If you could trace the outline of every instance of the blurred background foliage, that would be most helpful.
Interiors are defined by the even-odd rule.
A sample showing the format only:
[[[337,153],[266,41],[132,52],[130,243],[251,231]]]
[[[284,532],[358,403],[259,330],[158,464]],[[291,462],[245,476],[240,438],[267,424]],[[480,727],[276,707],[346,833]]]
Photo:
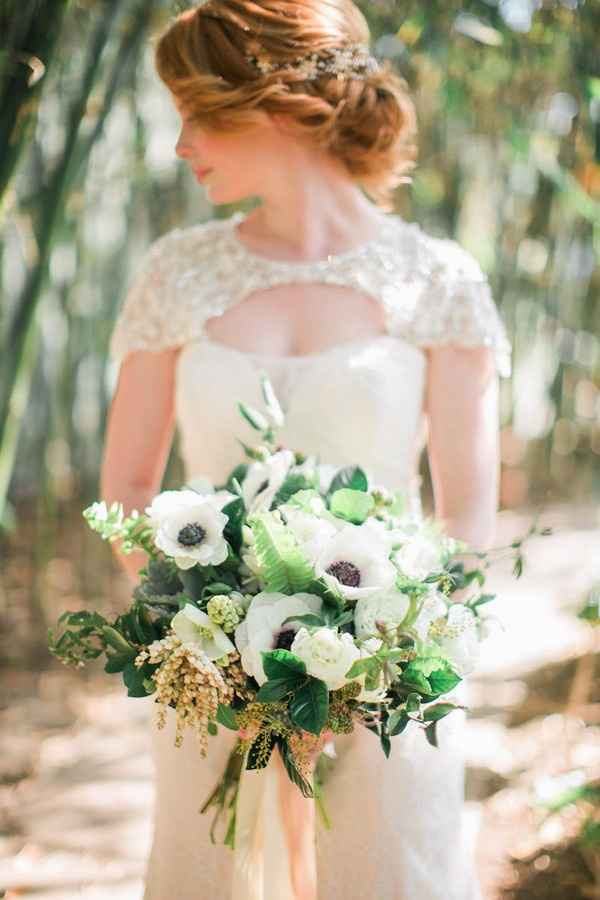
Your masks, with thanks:
[[[108,549],[86,526],[80,511],[97,497],[106,418],[117,374],[106,353],[114,319],[139,258],[153,239],[169,229],[233,212],[229,207],[211,208],[202,189],[174,152],[179,120],[153,68],[152,37],[187,3],[149,0],[1,0],[0,5],[0,279],[0,663],[5,694],[0,711],[20,710],[22,698],[39,694],[40,734],[47,732],[49,701],[71,702],[72,692],[49,666],[44,631],[60,611],[86,606],[116,612],[130,587]],[[512,378],[501,380],[502,505],[509,515],[526,516],[532,507],[560,507],[564,523],[576,521],[599,524],[594,508],[600,495],[600,66],[600,3],[588,0],[356,0],[370,23],[375,54],[392,60],[413,91],[419,117],[419,161],[411,182],[397,191],[397,212],[437,235],[454,237],[477,257],[488,274],[514,349]],[[580,661],[538,670],[528,685],[528,706],[519,723],[539,714],[542,741],[548,720],[562,730],[559,683],[581,723],[598,721],[597,696],[590,700],[598,652],[596,637],[592,646],[579,648]],[[556,559],[537,570],[555,572],[560,595],[585,588],[584,560],[592,559],[582,531],[556,540]],[[557,877],[551,865],[527,861],[527,877],[546,878],[538,893],[530,886],[506,897],[584,897]],[[181,473],[176,440],[164,482],[175,487]],[[490,702],[480,704],[495,715],[504,700]],[[20,753],[15,785],[27,770]],[[536,592],[544,601],[554,575]],[[587,728],[584,739],[598,741],[599,730]],[[600,865],[595,858],[595,890],[600,882]],[[497,857],[497,828],[490,843]],[[426,458],[422,461],[428,498]]]
[[[152,239],[171,228],[233,211],[227,207],[214,210],[174,151],[179,118],[153,68],[152,37],[187,3],[123,0],[13,0],[1,6],[0,29],[8,37],[0,54],[0,135],[0,274],[2,286],[0,413],[0,541],[6,542],[22,528],[34,529],[26,542],[37,574],[53,559],[59,528],[70,516],[81,530],[80,509],[96,498],[105,424],[116,374],[106,354],[114,318],[138,259]],[[396,210],[435,234],[453,236],[482,261],[514,346],[513,379],[502,381],[502,504],[511,507],[560,501],[593,502],[600,492],[600,155],[600,8],[587,0],[475,0],[463,3],[372,0],[358,3],[370,23],[375,54],[390,59],[412,87],[419,116],[419,162],[411,185],[398,189]],[[179,467],[176,441],[165,480],[176,483]],[[41,613],[44,600],[35,589],[32,601]]]

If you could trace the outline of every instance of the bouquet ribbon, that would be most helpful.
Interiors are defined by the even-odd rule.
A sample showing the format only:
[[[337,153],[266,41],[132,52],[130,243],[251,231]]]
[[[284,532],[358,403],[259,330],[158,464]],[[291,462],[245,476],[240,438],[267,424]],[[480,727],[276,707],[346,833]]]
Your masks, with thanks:
[[[316,900],[315,801],[303,797],[298,788],[289,778],[278,753],[275,749],[266,767],[253,770],[242,769],[236,804],[236,827],[232,900]]]

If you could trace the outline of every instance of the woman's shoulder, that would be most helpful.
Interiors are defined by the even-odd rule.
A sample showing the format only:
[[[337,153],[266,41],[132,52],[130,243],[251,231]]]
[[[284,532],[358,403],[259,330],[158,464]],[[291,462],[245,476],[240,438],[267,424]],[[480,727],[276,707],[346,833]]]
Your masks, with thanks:
[[[221,235],[225,220],[216,219],[168,230],[150,242],[135,266],[114,324],[110,342],[110,356],[117,362],[128,352],[141,349],[158,350],[183,343],[200,334],[205,317],[211,314],[211,297],[218,292],[215,283],[215,261],[218,257]]]
[[[489,279],[477,257],[454,238],[433,235],[418,223],[403,222],[404,227],[398,229],[398,247],[401,251],[402,289],[396,292],[389,305],[393,330],[423,346],[454,345],[468,347],[487,345],[493,349],[499,373],[507,377],[511,370],[511,347],[504,324],[492,293]]]

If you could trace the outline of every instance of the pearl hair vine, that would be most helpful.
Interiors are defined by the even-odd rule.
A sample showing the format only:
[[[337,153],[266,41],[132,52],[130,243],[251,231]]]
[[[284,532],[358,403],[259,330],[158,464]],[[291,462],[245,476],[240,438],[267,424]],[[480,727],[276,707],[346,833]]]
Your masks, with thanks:
[[[251,55],[247,55],[246,59],[264,75],[284,69],[290,69],[300,74],[307,80],[313,80],[328,74],[336,75],[339,80],[349,77],[362,78],[380,68],[378,60],[370,54],[369,47],[365,44],[356,43],[338,47],[330,47],[290,60],[274,62],[268,52],[262,48]]]

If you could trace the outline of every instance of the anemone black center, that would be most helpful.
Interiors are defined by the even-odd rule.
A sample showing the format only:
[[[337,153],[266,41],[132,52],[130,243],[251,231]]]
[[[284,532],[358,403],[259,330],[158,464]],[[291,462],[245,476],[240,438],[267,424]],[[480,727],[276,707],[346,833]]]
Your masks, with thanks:
[[[206,531],[198,522],[188,524],[178,532],[177,539],[180,544],[184,546],[193,546],[201,543],[206,536]]]
[[[267,488],[268,488],[269,484],[269,480],[267,479],[262,482],[257,491],[257,493],[260,493]]]
[[[274,649],[281,649],[290,650],[295,637],[297,633],[292,629],[285,629],[278,633],[276,644]]]
[[[360,570],[352,563],[345,560],[333,562],[326,570],[327,573],[335,577],[342,584],[349,587],[359,587],[361,580]]]

